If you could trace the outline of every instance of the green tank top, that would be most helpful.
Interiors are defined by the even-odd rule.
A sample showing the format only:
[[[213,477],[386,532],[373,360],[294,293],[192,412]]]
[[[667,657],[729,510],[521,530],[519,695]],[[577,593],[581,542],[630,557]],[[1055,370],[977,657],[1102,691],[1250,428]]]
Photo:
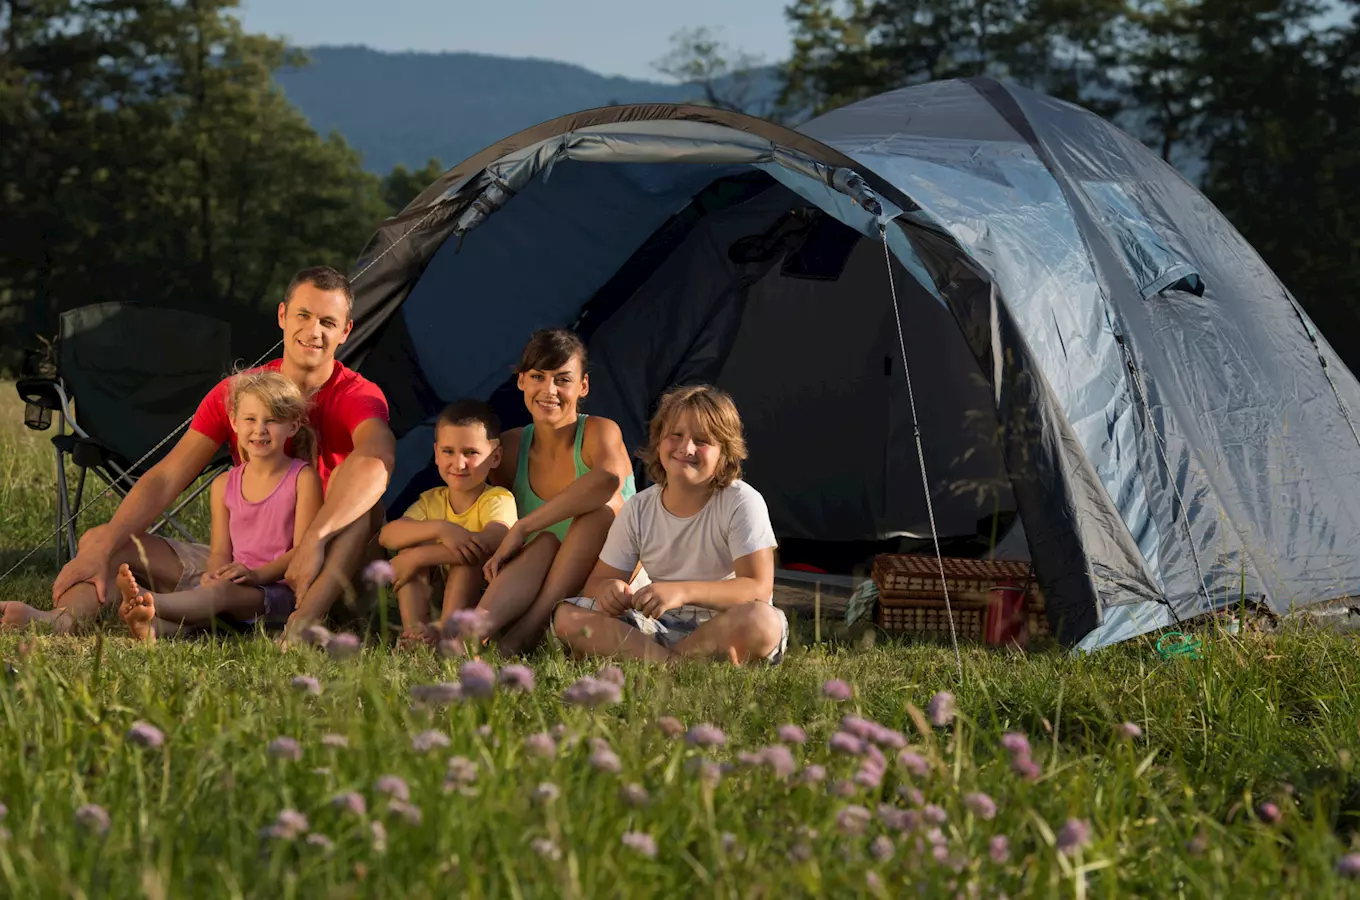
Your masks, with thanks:
[[[537,496],[531,488],[529,476],[529,453],[535,427],[531,422],[522,432],[513,491],[517,506],[518,516],[523,518],[546,503]],[[573,457],[576,479],[591,471],[583,461],[581,454],[587,416],[579,413],[573,451]],[[564,540],[573,519],[566,519],[541,530],[553,533],[560,540]],[[635,494],[635,481],[631,472],[625,480],[621,492],[625,500]],[[541,532],[535,532],[529,539]]]

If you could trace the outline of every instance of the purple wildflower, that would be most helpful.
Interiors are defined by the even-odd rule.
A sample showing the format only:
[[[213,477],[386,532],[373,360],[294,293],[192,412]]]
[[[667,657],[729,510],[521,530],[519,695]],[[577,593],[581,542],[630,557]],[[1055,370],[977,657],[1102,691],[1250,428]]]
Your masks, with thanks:
[[[462,698],[463,689],[460,684],[452,682],[442,682],[428,685],[419,685],[411,687],[411,695],[418,703],[433,704],[442,704],[454,702]]]
[[[387,586],[392,584],[395,579],[394,567],[390,561],[383,559],[371,561],[363,570],[362,576],[365,581],[375,586]]]
[[[621,839],[623,844],[641,855],[650,859],[655,857],[657,853],[657,846],[653,837],[644,832],[626,832]]]
[[[532,693],[535,687],[535,676],[533,670],[527,666],[514,664],[503,667],[498,676],[500,683],[510,690],[525,693]]]
[[[346,792],[335,796],[331,801],[332,806],[344,812],[361,817],[365,815],[367,810],[366,801],[362,794],[355,792]]]
[[[302,642],[309,645],[321,647],[325,647],[330,642],[332,635],[330,631],[323,626],[318,624],[313,624],[306,627],[303,631],[301,635]]]
[[[698,758],[690,760],[687,764],[687,770],[692,773],[696,773],[701,784],[710,787],[714,787],[721,781],[724,774],[724,767],[716,762],[706,759]]]
[[[927,714],[931,724],[937,727],[947,726],[952,722],[955,716],[955,698],[950,692],[940,691],[933,696],[927,705]]]
[[[865,741],[869,740],[877,724],[863,717],[854,714],[844,716],[839,729]]]
[[[659,729],[669,738],[674,738],[684,733],[686,729],[683,723],[675,717],[666,716],[659,719],[656,724]]]
[[[625,805],[632,807],[640,807],[646,805],[649,799],[648,793],[642,785],[634,783],[630,783],[621,787],[620,792],[620,796]]]
[[[382,822],[376,820],[371,822],[369,827],[371,839],[372,850],[377,853],[384,853],[387,848],[387,831]]]
[[[1281,810],[1275,803],[1267,801],[1259,805],[1257,809],[1257,817],[1264,823],[1270,825],[1276,824],[1281,820],[1282,816]]]
[[[758,753],[759,763],[768,766],[778,779],[788,779],[797,769],[797,764],[790,750],[782,745],[774,744],[762,748]]]
[[[722,731],[715,726],[707,723],[702,723],[689,729],[685,737],[686,741],[692,745],[705,747],[726,745],[726,737]]]
[[[823,696],[827,699],[838,702],[847,701],[853,696],[853,690],[851,686],[843,680],[837,679],[832,679],[825,682],[822,689]]]
[[[859,793],[856,785],[852,780],[846,779],[837,779],[831,786],[829,790],[832,795],[844,799],[849,799],[854,797]]]
[[[720,844],[725,854],[732,854],[737,848],[737,839],[734,833],[728,832],[723,832],[720,837]]]
[[[829,739],[829,746],[832,752],[855,756],[860,755],[865,752],[865,742],[851,734],[839,730]]]
[[[921,816],[916,810],[905,810],[885,804],[880,804],[877,811],[878,817],[885,827],[900,832],[915,830],[921,824]]]
[[[792,724],[783,724],[777,730],[777,736],[779,741],[788,744],[804,744],[807,740],[807,736],[804,730],[799,726]]]
[[[86,804],[76,809],[75,816],[77,824],[89,831],[101,836],[107,833],[111,825],[110,815],[103,807],[96,804]]]
[[[410,797],[409,788],[405,780],[398,776],[390,774],[379,776],[376,782],[376,790],[380,793],[401,801],[409,801]]]
[[[349,633],[339,633],[332,636],[326,646],[327,653],[333,659],[344,659],[351,658],[359,654],[361,650],[361,643],[358,637]]]
[[[293,761],[299,760],[304,752],[298,741],[290,737],[282,736],[271,741],[267,748],[268,755],[275,758]]]
[[[1008,732],[1002,735],[1000,743],[1013,756],[1028,758],[1031,753],[1030,743],[1024,734],[1017,732]]]
[[[622,669],[615,665],[607,665],[598,670],[595,677],[599,680],[607,682],[621,687],[625,685],[626,677]]]
[[[127,733],[125,738],[128,742],[144,748],[152,749],[159,748],[164,743],[164,734],[154,726],[142,721],[135,721]]]
[[[307,845],[320,848],[324,852],[328,852],[332,850],[334,845],[333,841],[328,837],[319,833],[312,833],[307,835],[305,842]]]
[[[898,789],[899,795],[906,799],[915,806],[920,807],[924,805],[924,795],[919,789],[909,785],[900,785]]]
[[[825,767],[817,764],[810,764],[805,766],[801,774],[801,780],[806,784],[814,784],[823,781],[826,776],[826,772]]]
[[[1085,821],[1070,817],[1058,832],[1056,845],[1059,852],[1070,855],[1090,843],[1091,839],[1091,832],[1089,824]]]
[[[840,831],[846,834],[855,835],[862,834],[869,824],[872,816],[869,810],[862,806],[856,805],[850,805],[842,809],[837,816],[837,826]]]
[[[277,814],[275,822],[263,831],[266,837],[284,840],[292,840],[306,833],[309,828],[309,822],[305,815],[291,808],[285,808]]]
[[[549,803],[557,799],[560,795],[560,789],[554,784],[550,782],[542,782],[534,790],[533,796],[536,801],[543,803]]]
[[[1131,722],[1124,722],[1118,728],[1120,735],[1129,739],[1137,739],[1143,737],[1143,729],[1135,723]]]
[[[1004,835],[995,835],[989,841],[989,854],[992,861],[997,864],[1004,864],[1009,860],[1010,855],[1009,839]]]
[[[561,853],[560,849],[555,842],[547,838],[538,838],[531,841],[530,847],[538,855],[546,859],[553,861],[557,861],[561,859]]]
[[[885,862],[891,859],[894,854],[894,846],[892,840],[885,835],[879,835],[870,843],[870,854],[877,860],[881,862]]]
[[[881,877],[875,871],[868,871],[865,876],[866,886],[870,891],[876,894],[882,894],[884,891],[884,885]]]
[[[485,662],[477,660],[464,663],[459,670],[460,683],[462,690],[462,696],[466,698],[488,698],[494,693],[496,678],[494,670]]]
[[[1028,757],[1016,757],[1012,762],[1012,768],[1015,773],[1025,780],[1036,780],[1041,776],[1042,772],[1041,768]]]
[[[322,735],[321,742],[323,746],[333,749],[348,748],[348,740],[346,736],[332,733]]]
[[[550,733],[540,732],[528,736],[524,742],[526,750],[532,755],[543,758],[550,758],[556,755],[557,745]]]
[[[903,750],[897,757],[897,763],[915,777],[925,777],[929,772],[930,766],[925,758],[914,752]]]
[[[936,804],[928,804],[922,810],[922,816],[927,823],[938,826],[944,824],[947,820],[947,814],[943,808]]]
[[[992,798],[985,793],[975,792],[966,794],[963,798],[964,805],[977,817],[984,820],[989,820],[995,817],[997,809],[996,805]]]
[[[388,803],[388,814],[399,816],[408,824],[412,826],[419,826],[423,819],[423,814],[419,807],[413,805],[403,800],[394,799]]]
[[[298,675],[293,678],[291,682],[291,687],[299,692],[314,695],[319,695],[323,692],[321,684],[315,677],[304,675]]]
[[[478,609],[455,610],[445,621],[443,628],[445,637],[449,639],[460,639],[465,642],[476,643],[486,636],[488,619],[488,615],[484,610]]]
[[[1360,877],[1360,853],[1351,853],[1342,857],[1336,864],[1336,872],[1344,877],[1352,878],[1356,878]]]
[[[592,752],[589,758],[590,765],[598,771],[616,774],[621,771],[622,766],[619,758],[609,746],[607,742],[595,738],[592,742]]]
[[[412,748],[418,752],[427,752],[434,749],[444,748],[450,746],[450,740],[446,734],[436,730],[427,730],[412,736]]]
[[[475,762],[461,755],[448,758],[447,762],[446,779],[458,785],[470,785],[476,782],[478,777],[478,768]]]
[[[621,698],[621,691],[618,685],[585,675],[562,693],[562,701],[568,704],[590,708],[619,702]]]

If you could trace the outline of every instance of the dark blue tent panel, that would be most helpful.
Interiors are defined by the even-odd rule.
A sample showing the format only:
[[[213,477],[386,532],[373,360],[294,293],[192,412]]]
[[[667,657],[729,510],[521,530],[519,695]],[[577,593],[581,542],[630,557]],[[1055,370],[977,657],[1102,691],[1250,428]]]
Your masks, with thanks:
[[[766,496],[781,540],[885,542],[930,536],[901,358],[910,363],[938,532],[958,546],[1015,517],[1009,551],[1033,561],[1060,637],[1093,648],[1252,597],[1279,611],[1360,594],[1360,385],[1258,255],[1202,195],[1138,142],[1083,109],[985,78],[896,90],[829,113],[795,131],[723,110],[664,105],[613,107],[560,118],[508,138],[449,171],[374,236],[355,269],[357,330],[344,352],[390,394],[399,441],[399,467],[386,500],[395,509],[430,479],[429,420],[443,402],[462,395],[492,399],[513,423],[527,416],[507,382],[521,346],[533,328],[568,324],[586,336],[593,357],[588,411],[617,420],[630,446],[640,446],[657,396],[669,385],[708,380],[734,394],[750,434],[749,480]]]

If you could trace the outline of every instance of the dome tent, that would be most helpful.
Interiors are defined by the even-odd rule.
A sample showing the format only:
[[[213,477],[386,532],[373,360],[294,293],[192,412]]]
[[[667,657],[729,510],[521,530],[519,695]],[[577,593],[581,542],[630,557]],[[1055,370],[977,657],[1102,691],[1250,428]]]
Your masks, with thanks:
[[[1360,593],[1360,385],[1256,253],[1202,195],[1134,139],[1081,108],[986,78],[934,83],[888,93],[830,112],[795,131],[737,113],[674,104],[609,107],[562,117],[511,136],[448,171],[375,234],[354,268],[356,329],[340,355],[387,391],[399,440],[397,469],[385,500],[395,514],[429,478],[431,420],[443,402],[461,395],[491,399],[512,424],[525,418],[508,374],[531,329],[558,324],[577,328],[592,350],[589,411],[617,420],[630,447],[641,447],[656,398],[669,384],[709,380],[733,393],[749,430],[748,478],[766,497],[780,539],[863,540],[930,533],[900,351],[910,364],[936,524],[942,535],[973,532],[980,517],[1013,509],[1060,639],[1093,649],[1250,597],[1279,611]]]

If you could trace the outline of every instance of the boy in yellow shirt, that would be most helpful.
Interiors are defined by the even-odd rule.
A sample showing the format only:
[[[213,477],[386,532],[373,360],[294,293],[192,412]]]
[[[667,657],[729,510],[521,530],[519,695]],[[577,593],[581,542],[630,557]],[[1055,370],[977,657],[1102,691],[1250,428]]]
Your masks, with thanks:
[[[400,646],[410,647],[420,643],[433,644],[452,612],[474,607],[484,589],[483,563],[493,554],[517,518],[516,502],[510,490],[486,484],[488,475],[501,461],[500,420],[486,404],[473,400],[459,400],[446,407],[435,421],[435,461],[445,486],[423,492],[401,518],[387,524],[378,535],[383,548],[398,551],[392,562],[403,630]],[[434,569],[441,568],[444,578],[443,601],[437,630],[429,624]]]

